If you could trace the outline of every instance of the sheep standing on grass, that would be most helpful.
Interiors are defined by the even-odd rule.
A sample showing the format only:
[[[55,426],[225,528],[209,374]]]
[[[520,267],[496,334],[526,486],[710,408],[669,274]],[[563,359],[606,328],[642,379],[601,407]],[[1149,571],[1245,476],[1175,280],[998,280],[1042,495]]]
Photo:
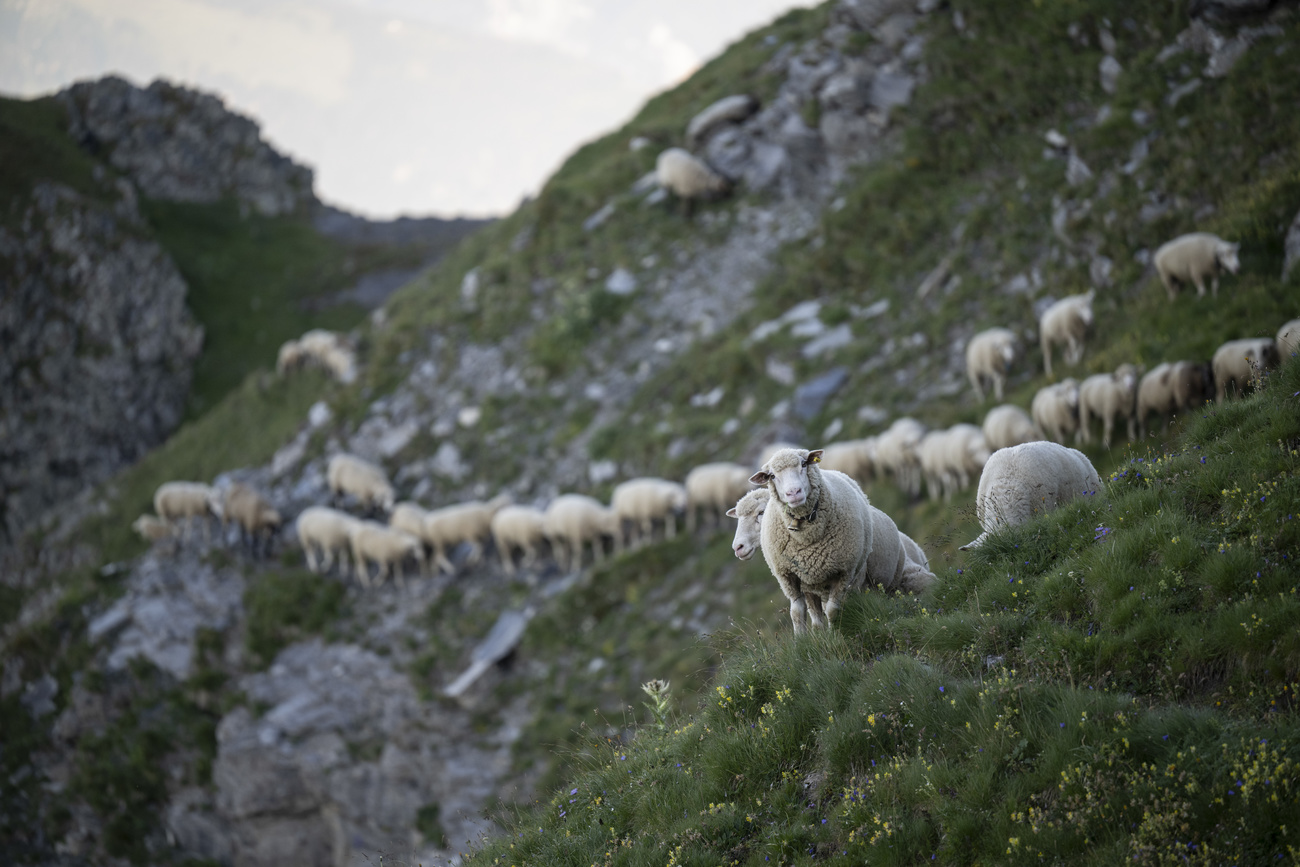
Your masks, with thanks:
[[[1271,338],[1249,338],[1229,341],[1219,347],[1212,358],[1212,368],[1215,385],[1217,402],[1223,402],[1231,384],[1238,393],[1244,393],[1247,387],[1261,378],[1263,373],[1280,365],[1281,357],[1276,342]]]
[[[1165,416],[1164,431],[1168,430],[1170,419],[1173,415],[1200,405],[1211,398],[1214,393],[1213,374],[1209,364],[1189,361],[1164,362],[1144,375],[1139,383],[1137,401],[1137,420],[1139,436],[1145,439],[1147,432],[1147,418],[1152,411]]]
[[[967,344],[965,351],[967,374],[979,402],[985,399],[984,382],[988,381],[997,400],[1003,400],[1004,386],[1010,367],[1016,359],[1019,351],[1019,342],[1014,332],[1006,328],[996,327],[975,334]]]
[[[327,478],[332,497],[336,500],[347,495],[354,496],[367,513],[381,510],[386,512],[392,509],[395,499],[395,492],[383,469],[372,463],[354,455],[344,453],[333,456],[328,463]]]
[[[1072,434],[1077,442],[1081,437],[1079,426],[1079,383],[1071,377],[1058,383],[1044,387],[1036,393],[1031,405],[1031,413],[1035,425],[1054,441],[1064,444],[1067,438]]]
[[[834,443],[825,447],[821,464],[823,470],[834,470],[845,473],[856,480],[862,485],[866,485],[874,478],[877,464],[877,437],[867,437],[865,438]]]
[[[686,515],[686,530],[694,533],[697,521],[697,512],[703,508],[711,525],[718,525],[727,509],[749,489],[750,470],[739,464],[728,462],[716,462],[695,467],[686,475],[685,486],[687,496]]]
[[[981,427],[989,448],[993,451],[1025,443],[1043,439],[1043,433],[1037,429],[1028,413],[1018,406],[1010,404],[1003,404],[988,412]]]
[[[1220,273],[1224,271],[1234,274],[1238,273],[1240,265],[1238,256],[1240,244],[1228,242],[1210,233],[1197,232],[1183,235],[1168,242],[1156,250],[1153,261],[1170,300],[1174,300],[1178,283],[1189,283],[1196,286],[1198,297],[1205,297],[1205,278],[1211,278],[1212,294],[1217,297]]]
[[[1086,378],[1079,387],[1079,429],[1084,443],[1091,443],[1091,419],[1094,415],[1103,421],[1103,446],[1109,450],[1115,419],[1126,418],[1129,440],[1136,439],[1137,392],[1141,369],[1131,364],[1122,364],[1112,373],[1097,374]]]
[[[539,546],[546,542],[544,512],[530,506],[512,505],[503,508],[492,517],[490,527],[497,551],[507,575],[515,575],[514,549],[518,548],[523,553],[521,567],[529,568],[536,562]]]
[[[350,542],[358,576],[363,586],[369,588],[373,584],[369,572],[369,563],[374,562],[377,567],[376,580],[380,582],[394,576],[400,589],[406,589],[402,565],[409,560],[414,561],[418,572],[423,572],[424,548],[422,541],[413,535],[374,521],[359,521],[351,527]]]
[[[156,515],[171,526],[180,524],[182,541],[188,541],[194,519],[198,519],[203,531],[205,544],[211,544],[211,528],[209,518],[221,518],[220,494],[211,486],[201,483],[185,481],[171,481],[163,484],[156,490],[153,501]]]
[[[578,494],[565,494],[553,499],[545,513],[544,530],[557,561],[567,561],[567,570],[575,573],[581,566],[583,548],[586,543],[591,543],[594,562],[598,564],[604,559],[604,536],[612,539],[614,554],[620,553],[622,540],[621,521],[615,512],[592,497]]]
[[[285,342],[279,349],[277,360],[277,372],[282,376],[297,368],[311,364],[323,367],[337,380],[346,384],[356,380],[356,357],[354,351],[342,335],[320,329],[312,329],[297,339]]]
[[[236,482],[225,491],[222,520],[223,527],[232,522],[238,526],[241,539],[256,554],[260,552],[269,555],[272,541],[282,524],[281,514],[260,494],[248,485]]]
[[[669,540],[675,537],[676,527],[676,514],[686,510],[688,500],[685,486],[659,478],[639,478],[623,482],[614,489],[611,498],[611,507],[622,521],[631,522],[630,547],[635,548],[652,541],[655,521],[662,521],[664,525],[664,539]]]
[[[361,522],[349,514],[327,507],[314,506],[306,509],[297,517],[296,533],[304,552],[308,568],[313,572],[319,574],[332,568],[337,557],[342,575],[346,576],[349,568],[348,555],[354,530]]]
[[[1080,363],[1084,353],[1084,342],[1094,322],[1092,305],[1095,295],[1095,289],[1083,294],[1068,296],[1054,303],[1043,312],[1039,320],[1039,337],[1047,376],[1052,377],[1051,353],[1054,344],[1064,344],[1064,362],[1072,366]]]
[[[767,486],[771,493],[762,521],[761,544],[764,557],[790,603],[790,615],[796,635],[806,632],[805,615],[809,616],[813,627],[821,628],[836,619],[848,592],[863,587],[873,543],[873,530],[868,501],[856,482],[841,472],[820,470],[821,450],[786,449],[775,454],[750,480],[755,484]]]
[[[1290,357],[1300,351],[1300,318],[1289,321],[1282,326],[1277,333],[1276,338],[1277,349],[1282,358]]]
[[[994,453],[985,467],[977,493],[976,511],[983,533],[959,550],[967,550],[982,546],[990,535],[1002,529],[1020,525],[1079,496],[1094,495],[1101,490],[1101,479],[1088,458],[1077,450],[1051,442],[1033,442],[1000,450]]]
[[[475,565],[482,559],[484,546],[491,534],[491,520],[498,511],[512,503],[510,497],[503,494],[488,502],[472,501],[452,505],[428,512],[425,519],[423,539],[432,548],[434,561],[438,569],[454,574],[455,568],[447,556],[448,552],[462,543],[468,543],[471,549],[466,561],[470,565]]]
[[[893,475],[895,483],[904,493],[914,498],[921,494],[921,468],[916,449],[927,430],[925,425],[911,417],[902,417],[894,421],[889,428],[877,438],[876,451],[879,466]]]
[[[672,193],[682,201],[685,211],[689,216],[694,200],[710,198],[723,194],[730,188],[730,182],[711,168],[703,161],[681,148],[670,148],[660,153],[656,163],[656,177],[659,185]]]

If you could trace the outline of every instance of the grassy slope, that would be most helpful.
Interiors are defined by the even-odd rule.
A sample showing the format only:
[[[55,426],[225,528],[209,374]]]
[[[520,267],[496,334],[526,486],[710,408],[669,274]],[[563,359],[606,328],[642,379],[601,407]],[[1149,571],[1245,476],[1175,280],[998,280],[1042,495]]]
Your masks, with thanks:
[[[867,594],[853,599],[840,629],[802,639],[747,631],[735,635],[704,707],[665,732],[643,725],[631,745],[592,740],[576,774],[549,802],[507,818],[508,834],[476,854],[471,863],[550,864],[914,863],[935,858],[941,863],[1292,863],[1300,852],[1293,832],[1300,820],[1300,733],[1296,700],[1300,682],[1300,511],[1300,363],[1292,361],[1262,394],[1204,413],[1168,451],[1134,459],[1112,478],[1103,497],[1080,501],[997,538],[962,568],[944,569],[939,591],[916,599]]]

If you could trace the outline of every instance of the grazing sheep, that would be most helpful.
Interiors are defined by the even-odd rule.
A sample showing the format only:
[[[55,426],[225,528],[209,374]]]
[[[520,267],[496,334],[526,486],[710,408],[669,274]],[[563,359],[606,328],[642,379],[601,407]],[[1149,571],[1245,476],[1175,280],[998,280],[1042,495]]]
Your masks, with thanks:
[[[689,215],[693,201],[708,198],[727,192],[731,184],[701,160],[681,148],[670,148],[659,155],[656,165],[656,177],[660,186],[668,190],[682,200]]]
[[[305,362],[306,355],[299,342],[294,338],[282,344],[278,352],[276,369],[278,374],[282,377]]]
[[[424,540],[425,532],[425,523],[428,512],[416,503],[410,502],[401,502],[394,505],[388,519],[388,525],[393,528],[407,533],[421,540],[426,557],[423,561],[423,565],[427,568],[432,564],[428,557],[432,549]]]
[[[928,558],[921,546],[906,534],[900,531],[900,537],[906,555],[910,562],[930,574],[931,583],[938,578],[929,569]],[[911,592],[919,592],[919,590],[912,590]]]
[[[730,506],[750,488],[748,480],[752,471],[741,465],[729,462],[715,462],[694,467],[686,476],[685,487],[687,496],[686,515],[686,528],[689,533],[696,529],[697,511],[701,509],[705,510],[711,522],[716,525],[721,523],[721,517]]]
[[[369,572],[369,562],[375,562],[378,568],[376,578],[381,582],[390,576],[395,577],[400,589],[405,589],[402,565],[408,559],[415,561],[418,572],[423,572],[424,548],[422,541],[416,536],[374,521],[358,521],[351,527],[350,542],[358,576],[363,586],[368,588],[373,585]]]
[[[913,499],[921,494],[921,472],[919,459],[915,449],[928,429],[924,424],[907,416],[894,420],[889,429],[877,437],[876,450],[878,466],[892,474],[896,485]]]
[[[1005,381],[1010,367],[1017,358],[1019,351],[1019,342],[1014,332],[1006,328],[996,327],[975,334],[967,344],[965,351],[967,374],[979,402],[985,400],[984,381],[990,381],[996,399],[1002,401]]]
[[[1205,297],[1205,278],[1210,276],[1213,296],[1217,297],[1220,271],[1237,274],[1240,266],[1238,255],[1240,244],[1228,242],[1210,233],[1197,232],[1180,236],[1159,247],[1154,256],[1154,264],[1171,301],[1175,298],[1178,283],[1190,283],[1196,286],[1198,297]]]
[[[865,438],[834,443],[824,447],[821,467],[825,470],[834,470],[845,473],[856,480],[862,485],[869,483],[874,477],[877,459],[877,437],[867,437]]]
[[[1073,434],[1077,443],[1081,436],[1079,421],[1079,385],[1076,379],[1068,378],[1059,383],[1043,387],[1035,394],[1031,406],[1031,414],[1035,425],[1051,439],[1063,444],[1069,435]]]
[[[950,483],[946,476],[946,430],[931,430],[924,435],[916,446],[915,451],[920,467],[922,477],[930,500],[935,502],[942,496],[949,500],[956,480]]]
[[[348,558],[353,531],[362,522],[349,514],[327,507],[314,506],[306,509],[298,515],[296,526],[297,537],[304,551],[308,568],[315,573],[332,568],[337,555],[341,573],[346,576],[349,567]]]
[[[356,362],[355,353],[342,335],[321,329],[312,329],[296,340],[287,341],[280,347],[277,359],[277,372],[282,376],[294,369],[311,363],[322,367],[332,374],[335,379],[346,384],[356,380]]]
[[[772,492],[766,487],[761,487],[749,491],[727,512],[727,516],[738,519],[738,523],[733,539],[733,552],[739,560],[748,561],[761,546],[761,528],[763,516]]]
[[[1044,439],[1042,433],[1037,429],[1028,413],[1018,406],[1010,404],[1003,404],[988,412],[981,427],[989,448],[993,451],[1024,443]]]
[[[1084,443],[1091,443],[1091,416],[1101,418],[1103,425],[1103,446],[1109,450],[1115,419],[1121,417],[1127,419],[1129,440],[1136,438],[1137,389],[1142,370],[1133,364],[1122,364],[1112,373],[1104,373],[1087,377],[1079,386],[1079,429]]]
[[[686,128],[686,141],[690,147],[696,147],[715,130],[727,124],[740,123],[756,112],[759,107],[758,100],[748,95],[732,95],[721,99],[711,104],[693,117]]]
[[[132,528],[143,540],[152,544],[171,536],[171,527],[167,522],[153,515],[142,514],[131,524]]]
[[[1300,318],[1288,321],[1280,328],[1275,339],[1280,356],[1284,358],[1296,354],[1300,347]]]
[[[223,507],[222,524],[224,528],[231,521],[238,526],[241,539],[256,553],[261,549],[265,553],[269,553],[272,540],[282,524],[282,518],[279,512],[251,486],[236,482],[226,489]]]
[[[567,560],[567,569],[573,573],[580,568],[584,544],[591,542],[594,563],[601,563],[604,557],[604,536],[612,538],[615,555],[621,550],[621,522],[617,514],[594,498],[578,494],[565,494],[553,499],[545,513],[544,533],[550,542],[557,561]]]
[[[159,518],[171,525],[181,522],[181,534],[183,541],[188,541],[193,520],[197,517],[203,529],[205,544],[210,544],[211,536],[209,517],[221,518],[220,494],[212,487],[202,483],[183,481],[165,482],[156,490],[153,501],[155,511]]]
[[[687,505],[687,490],[680,484],[656,478],[637,478],[622,483],[615,488],[611,497],[611,507],[621,520],[632,522],[629,546],[634,548],[650,542],[652,538],[654,522],[660,520],[664,522],[664,536],[666,540],[674,538],[676,530],[676,514],[685,510]]]
[[[1200,362],[1180,361],[1162,363],[1143,376],[1139,384],[1137,402],[1137,420],[1140,437],[1145,438],[1147,433],[1146,421],[1149,413],[1156,412],[1165,416],[1164,431],[1168,430],[1170,418],[1176,413],[1198,406],[1211,398],[1214,392],[1213,374],[1209,364]]]
[[[383,469],[374,464],[354,455],[343,453],[334,456],[330,459],[327,470],[327,478],[332,497],[336,499],[346,495],[354,496],[367,512],[392,510],[395,499],[395,492]]]
[[[805,613],[811,619],[812,627],[823,627],[835,620],[848,592],[862,587],[873,544],[873,530],[868,501],[856,482],[841,472],[820,470],[821,450],[786,449],[777,453],[750,479],[754,484],[767,486],[772,494],[762,520],[761,546],[766,561],[790,603],[790,615],[796,635],[806,632]]]
[[[530,506],[510,505],[502,508],[491,518],[490,527],[497,550],[507,575],[515,575],[514,549],[519,548],[523,555],[521,565],[526,568],[536,562],[538,546],[546,541],[544,512]]]
[[[1051,442],[1032,442],[996,451],[985,467],[977,492],[976,513],[983,532],[974,540],[959,550],[969,550],[983,545],[989,535],[1001,529],[1020,525],[1078,496],[1094,495],[1101,490],[1101,479],[1088,458],[1077,450]]]
[[[453,574],[455,570],[446,553],[461,543],[468,543],[471,549],[466,561],[469,565],[477,564],[482,558],[484,545],[491,533],[491,520],[498,511],[512,503],[509,495],[501,495],[488,502],[472,501],[452,505],[428,512],[425,520],[423,538],[428,545],[432,547],[435,564],[439,569]]]
[[[1226,342],[1217,349],[1212,358],[1212,369],[1216,392],[1216,402],[1222,403],[1228,391],[1229,384],[1233,385],[1238,393],[1243,393],[1248,385],[1261,378],[1263,373],[1280,365],[1281,357],[1276,342],[1271,338],[1248,338]]]
[[[969,488],[972,477],[978,475],[989,456],[990,451],[981,428],[963,423],[942,431],[931,431],[924,436],[916,449],[931,501],[942,496],[945,501],[950,501],[953,492]]]
[[[1092,308],[1095,290],[1090,290],[1086,293],[1066,297],[1054,303],[1043,312],[1039,320],[1039,335],[1046,375],[1052,376],[1051,352],[1053,344],[1064,344],[1064,362],[1069,365],[1077,365],[1082,360],[1084,352],[1084,342],[1092,326],[1094,319]]]

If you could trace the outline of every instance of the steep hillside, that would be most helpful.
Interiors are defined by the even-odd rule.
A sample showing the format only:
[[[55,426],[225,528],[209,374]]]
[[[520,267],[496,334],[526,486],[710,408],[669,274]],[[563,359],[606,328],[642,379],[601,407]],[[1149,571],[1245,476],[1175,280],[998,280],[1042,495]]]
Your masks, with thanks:
[[[58,851],[90,859],[330,864],[350,858],[451,859],[476,835],[510,831],[478,857],[484,863],[761,863],[820,859],[989,863],[1036,860],[1260,862],[1286,850],[1294,772],[1294,646],[1295,364],[1249,401],[1212,409],[1145,442],[1087,451],[1109,482],[1104,498],[1066,508],[972,556],[955,550],[978,533],[969,490],[948,503],[907,498],[887,475],[869,480],[868,495],[929,551],[940,587],[918,598],[856,597],[838,631],[793,642],[781,594],[762,562],[734,560],[727,525],[665,540],[569,575],[546,557],[517,577],[455,551],[456,573],[370,588],[307,572],[290,533],[272,561],[258,561],[226,540],[146,549],[127,528],[169,477],[253,483],[287,516],[328,499],[325,462],[344,449],[381,462],[404,498],[432,507],[503,493],[539,507],[563,491],[607,496],[615,483],[644,473],[676,478],[709,459],[749,461],[777,438],[812,445],[877,432],[905,413],[936,427],[984,417],[963,375],[962,346],[977,329],[1006,324],[1031,347],[1013,372],[1007,399],[1024,407],[1044,384],[1035,315],[1055,298],[1095,287],[1097,320],[1083,362],[1057,377],[1208,355],[1225,339],[1270,334],[1300,311],[1299,277],[1279,280],[1300,198],[1300,80],[1294,73],[1300,22],[1289,4],[1044,4],[836,0],[749,34],[615,132],[577,150],[533,201],[467,240],[357,329],[363,372],[355,386],[259,371],[91,500],[93,514],[35,538],[4,603],[6,669],[0,719],[21,745],[1,756],[2,840],[36,864]],[[1149,264],[1156,246],[1194,228],[1242,242],[1242,268],[1215,297],[1167,299]],[[688,144],[737,181],[733,194],[685,212],[647,177],[661,149]],[[719,98],[738,92],[757,98],[756,112],[688,143],[687,123]],[[668,706],[646,709],[642,682],[669,679]],[[468,668],[482,677],[447,695]]]

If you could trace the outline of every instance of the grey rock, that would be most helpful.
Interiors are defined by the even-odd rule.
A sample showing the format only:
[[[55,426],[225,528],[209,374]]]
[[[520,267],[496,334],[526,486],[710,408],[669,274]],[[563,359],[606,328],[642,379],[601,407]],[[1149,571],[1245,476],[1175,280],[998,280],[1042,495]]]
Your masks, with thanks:
[[[1100,85],[1107,94],[1114,94],[1117,89],[1119,77],[1123,70],[1121,65],[1116,58],[1107,53],[1102,59],[1099,64]]]
[[[468,309],[472,309],[476,306],[478,293],[480,286],[480,269],[476,267],[468,270],[462,278],[460,290],[462,305]]]
[[[439,446],[432,459],[431,466],[432,471],[439,475],[446,477],[458,482],[462,480],[467,476],[471,469],[461,458],[460,450],[451,442],[444,441]]]
[[[1300,262],[1300,211],[1298,211],[1293,220],[1286,234],[1284,244],[1284,262],[1282,272],[1282,282],[1287,281],[1292,273]]]
[[[492,665],[509,655],[517,646],[533,613],[531,610],[503,612],[487,635],[474,649],[471,656],[471,665],[454,681],[444,689],[444,694],[453,698],[461,696]]]
[[[1093,177],[1093,173],[1084,161],[1080,158],[1076,152],[1071,151],[1068,162],[1066,173],[1066,181],[1072,186],[1078,186],[1085,183]]]
[[[1098,255],[1091,260],[1089,268],[1090,279],[1095,287],[1109,287],[1112,282],[1111,278],[1114,265],[1113,260],[1104,256]]]
[[[1129,159],[1123,166],[1121,170],[1126,174],[1131,175],[1138,171],[1149,155],[1150,145],[1150,136],[1142,136],[1133,146],[1130,151]]]
[[[34,681],[27,683],[20,700],[23,706],[34,719],[39,719],[54,712],[56,708],[54,702],[59,690],[57,681],[47,674]]]
[[[583,226],[584,231],[591,232],[598,228],[615,214],[616,208],[613,202],[608,202],[584,221]]]
[[[340,841],[341,835],[328,814],[317,814],[302,816],[275,816],[248,821],[237,826],[235,837],[235,863],[241,867],[283,867],[290,864],[306,867],[337,867],[346,857],[346,848]]]
[[[913,11],[917,8],[916,0],[842,0],[840,6],[850,14],[853,20],[861,29],[870,31],[892,16]]]
[[[793,385],[795,378],[795,374],[793,366],[780,361],[774,358],[769,357],[765,363],[765,370],[767,375],[779,383],[788,386]]]
[[[842,323],[834,328],[828,330],[803,346],[800,354],[809,359],[829,354],[852,343],[853,337],[851,326],[847,323]]]
[[[796,416],[802,419],[810,419],[818,414],[830,398],[847,380],[849,373],[848,368],[841,366],[832,369],[797,388],[793,398],[793,410]]]
[[[214,812],[214,807],[208,794],[200,789],[185,789],[175,795],[167,807],[164,819],[165,826],[176,846],[191,856],[223,864],[230,864],[235,856],[231,828],[226,820]]]
[[[1198,76],[1182,84],[1172,88],[1165,98],[1166,105],[1170,107],[1176,107],[1179,102],[1184,98],[1200,88],[1202,81]]]
[[[630,295],[636,291],[638,284],[636,277],[626,268],[618,267],[609,275],[604,284],[607,291],[613,294],[623,296]]]
[[[901,71],[891,71],[881,70],[872,81],[870,95],[870,103],[884,112],[897,106],[905,106],[910,103],[916,84],[916,77]]]
[[[617,477],[618,471],[617,465],[613,460],[606,460],[592,461],[588,467],[588,478],[593,485],[600,485]]]
[[[759,102],[750,95],[742,94],[725,97],[715,102],[694,116],[689,123],[686,130],[687,147],[695,148],[712,133],[724,125],[742,123],[759,109]]]

